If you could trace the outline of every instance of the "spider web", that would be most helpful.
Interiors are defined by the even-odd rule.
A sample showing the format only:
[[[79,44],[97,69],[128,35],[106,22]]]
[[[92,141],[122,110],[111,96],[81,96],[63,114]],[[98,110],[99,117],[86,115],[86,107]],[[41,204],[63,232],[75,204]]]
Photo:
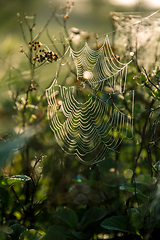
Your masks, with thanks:
[[[68,60],[61,59],[59,69],[63,68],[61,77],[59,71],[51,86],[46,90],[46,94],[48,102],[48,116],[51,128],[54,133],[57,142],[63,150],[69,154],[74,155],[80,161],[86,164],[93,164],[105,159],[107,151],[114,151],[120,144],[124,138],[133,138],[133,105],[134,91],[127,95],[127,101],[124,96],[127,74],[127,68],[129,63],[125,64],[120,62],[114,54],[110,45],[108,36],[107,35],[101,48],[93,51],[86,42],[81,50],[75,51],[69,46],[65,56]],[[70,86],[64,86],[67,84],[61,83],[63,76],[65,83],[70,79]],[[69,70],[64,77],[65,68]],[[127,105],[127,109],[123,107]]]
[[[159,36],[160,28],[160,19],[158,14],[159,10],[152,14],[147,17],[143,18],[139,13],[134,13],[126,14],[118,12],[111,12],[112,23],[114,27],[114,33],[113,37],[114,47],[118,50],[119,54],[123,55],[127,59],[131,52],[135,52],[139,67],[142,66],[148,71],[152,71],[152,69],[157,67],[160,63],[160,34]]]

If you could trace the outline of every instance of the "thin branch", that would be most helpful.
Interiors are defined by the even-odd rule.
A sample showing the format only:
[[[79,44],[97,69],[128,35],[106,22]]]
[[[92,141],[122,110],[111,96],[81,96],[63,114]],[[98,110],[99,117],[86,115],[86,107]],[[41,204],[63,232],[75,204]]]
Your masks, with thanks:
[[[23,121],[23,129],[25,126],[25,113],[28,102],[28,98],[30,89],[28,87],[28,89],[26,93],[26,97],[25,102],[22,113]]]
[[[11,187],[12,191],[13,191],[15,196],[17,200],[20,204],[22,208],[24,213],[25,213],[25,211],[24,207],[21,202],[18,196],[13,187],[12,185]]]
[[[143,66],[142,67],[144,71],[144,73],[149,83],[151,83],[151,85],[152,85],[159,91],[160,91],[159,87],[152,82],[149,78],[147,73]]]
[[[34,37],[33,42],[37,40],[41,35],[45,29],[46,29],[54,15],[55,15],[56,8],[55,8],[50,17],[44,26],[37,35],[36,37],[35,35],[35,39]]]
[[[56,46],[54,42],[50,36],[48,30],[47,26],[46,28],[46,32],[49,39],[56,51],[59,56],[61,57],[61,54]]]
[[[132,183],[134,182],[135,174],[138,162],[138,160],[141,154],[142,148],[143,150],[143,146],[145,139],[145,133],[147,125],[147,124],[149,117],[150,113],[150,109],[151,109],[155,101],[153,98],[149,106],[149,111],[147,116],[146,119],[144,126],[143,125],[142,138],[141,145],[137,156],[135,162],[135,164],[132,177],[131,181]]]
[[[20,15],[20,13],[17,13],[18,21],[20,25],[21,30],[23,38],[26,44],[28,45],[28,42],[25,34],[22,26],[22,21]]]

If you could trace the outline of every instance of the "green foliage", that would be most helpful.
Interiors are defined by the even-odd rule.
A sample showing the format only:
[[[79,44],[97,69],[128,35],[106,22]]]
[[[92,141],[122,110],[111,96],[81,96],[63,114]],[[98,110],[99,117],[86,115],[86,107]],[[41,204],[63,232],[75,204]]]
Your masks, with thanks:
[[[0,187],[9,186],[13,185],[17,183],[26,182],[24,181],[28,181],[31,179],[27,176],[19,175],[15,176],[17,175],[9,177],[1,177],[0,182]]]
[[[69,227],[74,229],[76,226],[78,222],[78,219],[76,214],[71,209],[67,208],[60,208],[54,213],[54,217],[60,219],[60,222],[61,220],[63,225],[63,223]]]
[[[21,240],[37,240],[41,239],[41,234],[34,230],[35,229],[29,229],[31,230],[27,230],[23,232],[22,233],[19,238]]]
[[[159,87],[160,77],[159,67],[149,75],[145,69],[138,75],[137,68],[133,63],[128,76],[129,85],[126,86],[127,91],[117,99],[117,106],[123,110],[130,111],[131,102],[127,94],[130,89],[135,89],[135,101],[134,138],[130,140],[125,140],[118,148],[116,152],[106,152],[106,160],[92,166],[85,166],[72,157],[61,151],[57,145],[46,118],[47,104],[44,91],[47,86],[51,84],[56,66],[56,57],[62,57],[67,47],[65,39],[69,34],[66,27],[67,18],[66,11],[73,6],[67,5],[62,11],[64,16],[61,24],[64,29],[64,34],[60,34],[57,47],[48,30],[48,25],[54,15],[54,10],[46,26],[34,37],[35,18],[25,16],[25,21],[18,16],[24,40],[26,45],[20,50],[23,55],[18,55],[19,63],[18,68],[10,66],[4,68],[5,72],[0,83],[3,88],[1,92],[3,97],[0,103],[0,165],[1,169],[0,176],[0,240],[50,240],[54,239],[63,240],[97,240],[100,236],[118,238],[120,234],[129,239],[151,239],[160,227],[159,187],[160,155],[160,124],[159,107],[160,91]],[[51,43],[51,52],[57,53],[51,56],[45,44],[46,60],[41,54],[41,36],[45,28],[47,36]],[[30,39],[23,29],[23,21],[27,23]],[[38,46],[40,55],[36,56],[36,50]],[[59,24],[57,15],[55,18]]]
[[[135,226],[135,229],[140,229],[144,227],[143,220],[145,219],[142,219],[142,217],[138,210],[133,208],[134,209],[128,209],[128,212],[130,216],[130,223],[131,223],[134,228]]]
[[[89,225],[104,218],[107,214],[106,210],[98,207],[93,207],[95,208],[92,208],[85,212],[84,216],[83,217],[81,222],[83,231],[88,225]]]
[[[12,233],[11,231],[10,235],[12,239],[12,240],[16,240],[19,239],[21,233],[27,230],[26,229],[26,228],[21,225],[16,223],[16,224],[11,225],[10,228],[12,229]]]
[[[44,240],[51,240],[55,238],[56,239],[64,240],[67,239],[67,235],[66,237],[67,233],[65,232],[67,232],[67,228],[65,228],[61,226],[53,225],[54,226],[50,226],[46,233],[45,238],[44,236]]]
[[[124,215],[121,215],[117,216],[113,216],[104,220],[101,224],[102,227],[109,230],[115,231],[119,231],[131,233],[134,232],[129,222],[130,219],[129,218],[126,214],[126,216]]]

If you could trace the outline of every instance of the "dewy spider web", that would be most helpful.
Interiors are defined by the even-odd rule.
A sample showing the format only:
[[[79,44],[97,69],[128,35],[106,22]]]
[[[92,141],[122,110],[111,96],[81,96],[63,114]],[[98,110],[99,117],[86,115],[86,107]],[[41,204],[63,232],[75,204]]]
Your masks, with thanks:
[[[48,117],[50,120],[50,125],[55,135],[57,142],[66,153],[73,155],[75,155],[78,160],[86,164],[93,164],[105,159],[106,152],[115,150],[117,148],[124,138],[133,138],[133,106],[134,90],[131,94],[131,100],[129,94],[127,95],[128,101],[130,104],[128,112],[125,112],[124,103],[126,107],[127,102],[124,98],[128,64],[121,63],[115,56],[110,45],[108,36],[106,36],[104,43],[98,50],[92,50],[86,42],[84,46],[80,51],[74,51],[70,46],[65,54],[69,53],[68,60],[64,63],[60,63],[61,68],[68,66],[67,67],[73,79],[72,71],[73,72],[72,66],[75,65],[76,75],[75,84],[71,86],[67,87],[58,83],[59,75],[58,73],[51,86],[46,90],[46,94],[48,102]],[[123,109],[119,109],[121,105]]]

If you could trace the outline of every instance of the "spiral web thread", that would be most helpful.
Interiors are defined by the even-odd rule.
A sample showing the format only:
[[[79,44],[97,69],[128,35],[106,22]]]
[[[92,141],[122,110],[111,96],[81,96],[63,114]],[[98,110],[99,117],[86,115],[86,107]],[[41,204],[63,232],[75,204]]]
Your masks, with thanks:
[[[68,87],[58,84],[58,77],[55,78],[51,86],[46,90],[46,94],[48,102],[48,117],[50,121],[50,126],[54,133],[57,142],[63,150],[69,154],[74,155],[80,161],[86,164],[93,164],[105,159],[107,151],[114,151],[120,144],[124,138],[133,138],[133,113],[134,91],[129,95],[130,111],[127,113],[119,108],[121,102],[123,107],[125,99],[124,99],[123,95],[125,91],[128,64],[121,63],[115,56],[110,45],[108,36],[106,36],[104,43],[100,49],[96,50],[91,49],[86,42],[84,46],[80,51],[74,51],[70,46],[67,51],[69,53],[68,60],[64,63],[60,63],[61,67],[67,65],[71,67],[74,63],[76,70],[77,80],[78,84]],[[74,62],[69,62],[69,59]]]

